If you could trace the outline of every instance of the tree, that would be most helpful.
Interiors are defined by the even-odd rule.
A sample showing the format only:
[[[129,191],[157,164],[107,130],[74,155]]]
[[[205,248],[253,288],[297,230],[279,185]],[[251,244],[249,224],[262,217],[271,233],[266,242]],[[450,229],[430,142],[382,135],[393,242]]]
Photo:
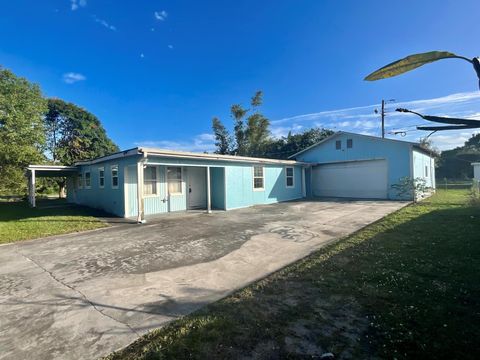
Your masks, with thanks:
[[[89,159],[104,156],[119,150],[118,146],[111,141],[108,137],[105,130],[96,116],[72,103],[68,103],[60,99],[48,99],[48,109],[44,120],[47,137],[47,150],[52,161],[64,165],[72,165],[77,161]],[[65,184],[65,179],[59,179],[57,182],[60,188],[60,196],[63,196],[63,192]]]
[[[215,153],[223,155],[230,154],[232,146],[232,139],[228,131],[218,118],[214,117],[212,120],[212,128],[214,133],[215,139],[215,145],[217,148]]]
[[[440,151],[436,148],[433,146],[432,141],[430,138],[426,137],[425,138],[421,138],[419,142],[419,146],[430,153],[434,158],[436,158],[440,157]]]
[[[438,178],[461,179],[469,179],[473,177],[473,169],[470,163],[480,161],[480,134],[470,136],[472,137],[466,141],[463,146],[458,147],[454,149],[443,151],[442,152],[438,161],[436,173]]]
[[[26,183],[24,179],[24,168],[32,163],[43,161],[43,149],[45,142],[43,123],[43,115],[46,109],[46,102],[42,96],[39,86],[31,83],[24,78],[18,77],[8,70],[0,68],[0,193],[26,193]]]
[[[218,118],[212,119],[212,126],[216,140],[217,153],[224,153],[226,150],[226,144],[230,144],[229,148],[229,152],[241,156],[261,156],[263,149],[269,138],[269,121],[264,115],[259,112],[259,108],[263,102],[263,93],[258,90],[250,100],[251,109],[246,109],[240,104],[233,104],[230,109],[231,115],[234,121],[234,134],[235,144],[233,145],[228,131]]]

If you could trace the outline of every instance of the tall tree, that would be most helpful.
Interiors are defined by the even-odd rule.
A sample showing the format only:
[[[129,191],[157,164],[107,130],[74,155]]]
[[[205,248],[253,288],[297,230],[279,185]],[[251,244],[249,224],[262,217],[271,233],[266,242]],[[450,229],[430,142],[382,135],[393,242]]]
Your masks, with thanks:
[[[103,156],[120,150],[107,135],[106,132],[98,118],[89,112],[71,103],[68,103],[60,99],[48,99],[48,111],[45,116],[45,125],[47,132],[47,144],[51,159],[64,165],[71,165],[77,161]]]
[[[68,103],[59,99],[48,99],[48,110],[44,119],[47,137],[47,150],[52,161],[64,165],[73,165],[76,161],[100,157],[120,150],[108,137],[105,130],[96,116],[72,103]],[[63,196],[65,185],[65,179],[57,179],[59,187],[60,196]]]
[[[231,153],[232,143],[232,139],[227,129],[216,116],[212,120],[212,128],[214,133],[216,150],[215,153],[225,155]]]
[[[0,67],[0,193],[26,193],[26,183],[23,177],[25,166],[43,160],[43,148],[45,141],[43,123],[43,115],[46,109],[46,102],[42,96],[39,86],[15,75],[10,71]]]

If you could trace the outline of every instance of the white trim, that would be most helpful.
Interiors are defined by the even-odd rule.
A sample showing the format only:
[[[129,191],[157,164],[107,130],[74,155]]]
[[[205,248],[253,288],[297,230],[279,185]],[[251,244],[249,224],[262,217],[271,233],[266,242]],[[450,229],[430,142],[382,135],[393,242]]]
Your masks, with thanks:
[[[98,185],[99,189],[104,189],[105,185],[105,168],[102,166],[97,168],[98,176]],[[101,185],[100,179],[103,178],[103,185]],[[100,176],[100,172],[103,171],[103,176],[104,177]]]
[[[182,166],[171,166],[167,166],[165,170],[165,176],[166,182],[165,180],[166,186],[166,192],[168,196],[179,196],[184,195],[184,170]],[[181,177],[180,181],[181,187],[180,185],[181,192],[170,193],[169,191],[168,184],[168,169],[169,167],[172,168],[180,168]]]
[[[303,164],[294,160],[283,160],[264,158],[259,158],[239,156],[225,155],[212,154],[208,154],[189,152],[184,152],[150,148],[138,148],[138,152],[147,152],[151,156],[157,156],[171,158],[203,159],[213,160],[217,161],[236,162],[248,163],[271,164],[283,164],[290,165]]]
[[[206,168],[206,172],[207,190],[207,212],[210,213],[211,213],[211,183],[210,168],[208,165]]]
[[[113,164],[111,165],[110,166],[110,175],[111,179],[110,183],[111,185],[111,189],[118,189],[119,187],[119,165],[117,164]],[[113,172],[113,168],[115,168],[116,166],[117,176],[117,183],[116,187],[113,183],[113,177],[114,179]],[[138,180],[137,181],[138,183]]]
[[[260,192],[265,191],[265,167],[260,165],[253,165],[252,168],[252,185],[253,191],[257,191]],[[255,185],[255,178],[260,178],[259,176],[255,176],[255,168],[257,167],[262,169],[262,185],[264,185],[260,188],[256,188]]]
[[[286,188],[294,188],[295,186],[295,168],[292,166],[286,166],[285,169],[285,182]],[[292,179],[292,185],[289,186],[288,183],[288,178],[291,177]],[[288,172],[287,169],[292,169],[292,175],[290,176],[288,176]]]

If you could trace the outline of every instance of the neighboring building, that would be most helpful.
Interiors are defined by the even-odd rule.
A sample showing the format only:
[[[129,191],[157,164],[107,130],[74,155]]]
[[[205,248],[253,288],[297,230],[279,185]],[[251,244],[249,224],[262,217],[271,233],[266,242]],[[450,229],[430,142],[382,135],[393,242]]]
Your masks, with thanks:
[[[290,157],[299,161],[312,164],[307,174],[307,194],[316,196],[388,199],[398,199],[398,195],[392,185],[397,184],[402,177],[407,177],[415,179],[424,179],[428,188],[435,189],[435,168],[434,157],[416,143],[401,141],[345,132],[338,132],[324,140]]]
[[[81,161],[70,167],[32,165],[28,167],[30,202],[35,207],[35,176],[67,176],[67,201],[101,209],[122,217],[136,217],[140,222],[148,215],[197,209],[209,210],[214,209],[227,210],[255,205],[298,199],[308,196],[317,196],[386,199],[399,199],[392,186],[403,177],[424,178],[428,187],[435,188],[434,159],[419,144],[343,132],[339,132],[292,156],[295,160],[283,160],[185,152],[145,148],[135,148],[88,161]]]
[[[474,172],[474,180],[480,181],[480,163],[478,162],[474,163],[472,163],[473,168]]]

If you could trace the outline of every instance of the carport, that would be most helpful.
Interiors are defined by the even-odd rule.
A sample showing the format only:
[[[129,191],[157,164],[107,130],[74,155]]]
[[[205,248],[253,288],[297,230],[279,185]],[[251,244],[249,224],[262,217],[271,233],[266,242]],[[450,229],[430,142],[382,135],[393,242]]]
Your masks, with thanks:
[[[71,166],[49,165],[29,165],[26,170],[26,174],[28,181],[28,193],[29,203],[31,207],[36,207],[36,177],[67,177],[74,176],[78,171],[77,167]]]

